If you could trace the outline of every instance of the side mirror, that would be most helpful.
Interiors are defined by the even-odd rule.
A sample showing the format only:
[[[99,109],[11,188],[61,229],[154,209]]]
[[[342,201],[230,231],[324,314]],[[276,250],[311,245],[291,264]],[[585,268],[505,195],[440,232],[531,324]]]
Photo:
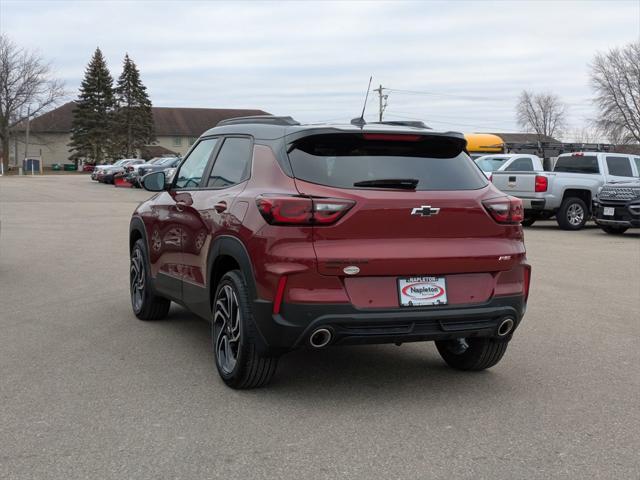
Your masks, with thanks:
[[[157,172],[150,173],[144,176],[142,180],[142,185],[144,189],[153,192],[158,192],[166,190],[166,185],[165,174],[162,170]]]

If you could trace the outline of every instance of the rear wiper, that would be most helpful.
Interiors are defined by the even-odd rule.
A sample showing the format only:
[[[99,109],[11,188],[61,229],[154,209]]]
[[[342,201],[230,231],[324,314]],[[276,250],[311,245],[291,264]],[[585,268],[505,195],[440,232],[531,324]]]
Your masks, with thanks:
[[[375,180],[368,180],[355,182],[353,185],[356,187],[368,187],[391,188],[404,189],[411,190],[415,190],[419,182],[419,179],[379,179]]]

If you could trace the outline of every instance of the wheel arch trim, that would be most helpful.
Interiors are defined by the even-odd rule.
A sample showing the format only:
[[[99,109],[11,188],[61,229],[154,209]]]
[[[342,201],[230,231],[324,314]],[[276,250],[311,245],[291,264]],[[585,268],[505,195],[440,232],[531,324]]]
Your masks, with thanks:
[[[129,234],[129,249],[130,253],[133,246],[132,238],[134,232],[138,232],[144,241],[148,251],[149,244],[148,241],[146,231],[143,220],[139,217],[133,216],[130,221]]]
[[[251,300],[257,299],[257,290],[254,271],[249,253],[241,240],[234,236],[228,235],[221,235],[214,240],[210,248],[207,260],[207,279],[210,298],[210,304],[213,300],[214,293],[212,282],[215,273],[214,268],[216,260],[222,256],[228,256],[234,259],[239,266],[246,280]]]

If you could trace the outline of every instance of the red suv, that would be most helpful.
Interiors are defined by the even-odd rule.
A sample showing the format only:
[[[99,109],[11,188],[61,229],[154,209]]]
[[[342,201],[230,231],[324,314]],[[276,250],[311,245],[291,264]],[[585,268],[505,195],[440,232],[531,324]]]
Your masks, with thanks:
[[[523,211],[521,201],[496,190],[466,153],[463,134],[451,132],[441,133],[413,124],[302,125],[288,117],[261,116],[231,119],[206,132],[192,148],[169,183],[162,171],[144,176],[144,188],[159,192],[136,209],[130,223],[131,297],[135,316],[146,321],[166,316],[172,300],[211,322],[216,367],[227,386],[246,389],[266,384],[274,375],[278,358],[285,352],[300,347],[322,348],[332,345],[394,343],[432,340],[446,363],[459,370],[484,370],[499,362],[525,311],[530,277],[521,225]]]

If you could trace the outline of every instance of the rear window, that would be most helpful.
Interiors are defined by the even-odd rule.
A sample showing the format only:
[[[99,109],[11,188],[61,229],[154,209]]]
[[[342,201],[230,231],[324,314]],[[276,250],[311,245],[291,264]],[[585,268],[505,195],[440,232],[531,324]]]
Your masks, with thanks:
[[[305,181],[338,188],[355,188],[354,183],[376,180],[399,179],[417,179],[416,190],[470,190],[482,188],[487,184],[486,178],[463,150],[465,143],[463,139],[425,135],[389,136],[395,140],[383,139],[384,135],[372,134],[328,134],[305,137],[297,141],[290,149],[289,155],[294,176]],[[408,138],[411,140],[397,140],[402,138]]]
[[[572,155],[570,156],[562,156],[558,158],[555,166],[554,171],[561,172],[595,174],[599,173],[597,158],[597,156],[591,155],[584,155],[582,156]]]
[[[476,162],[481,169],[486,172],[493,172],[499,169],[507,160],[507,158],[486,157],[488,158],[477,159]]]
[[[505,171],[533,171],[533,162],[531,158],[520,158],[517,159],[507,167],[506,166]]]

